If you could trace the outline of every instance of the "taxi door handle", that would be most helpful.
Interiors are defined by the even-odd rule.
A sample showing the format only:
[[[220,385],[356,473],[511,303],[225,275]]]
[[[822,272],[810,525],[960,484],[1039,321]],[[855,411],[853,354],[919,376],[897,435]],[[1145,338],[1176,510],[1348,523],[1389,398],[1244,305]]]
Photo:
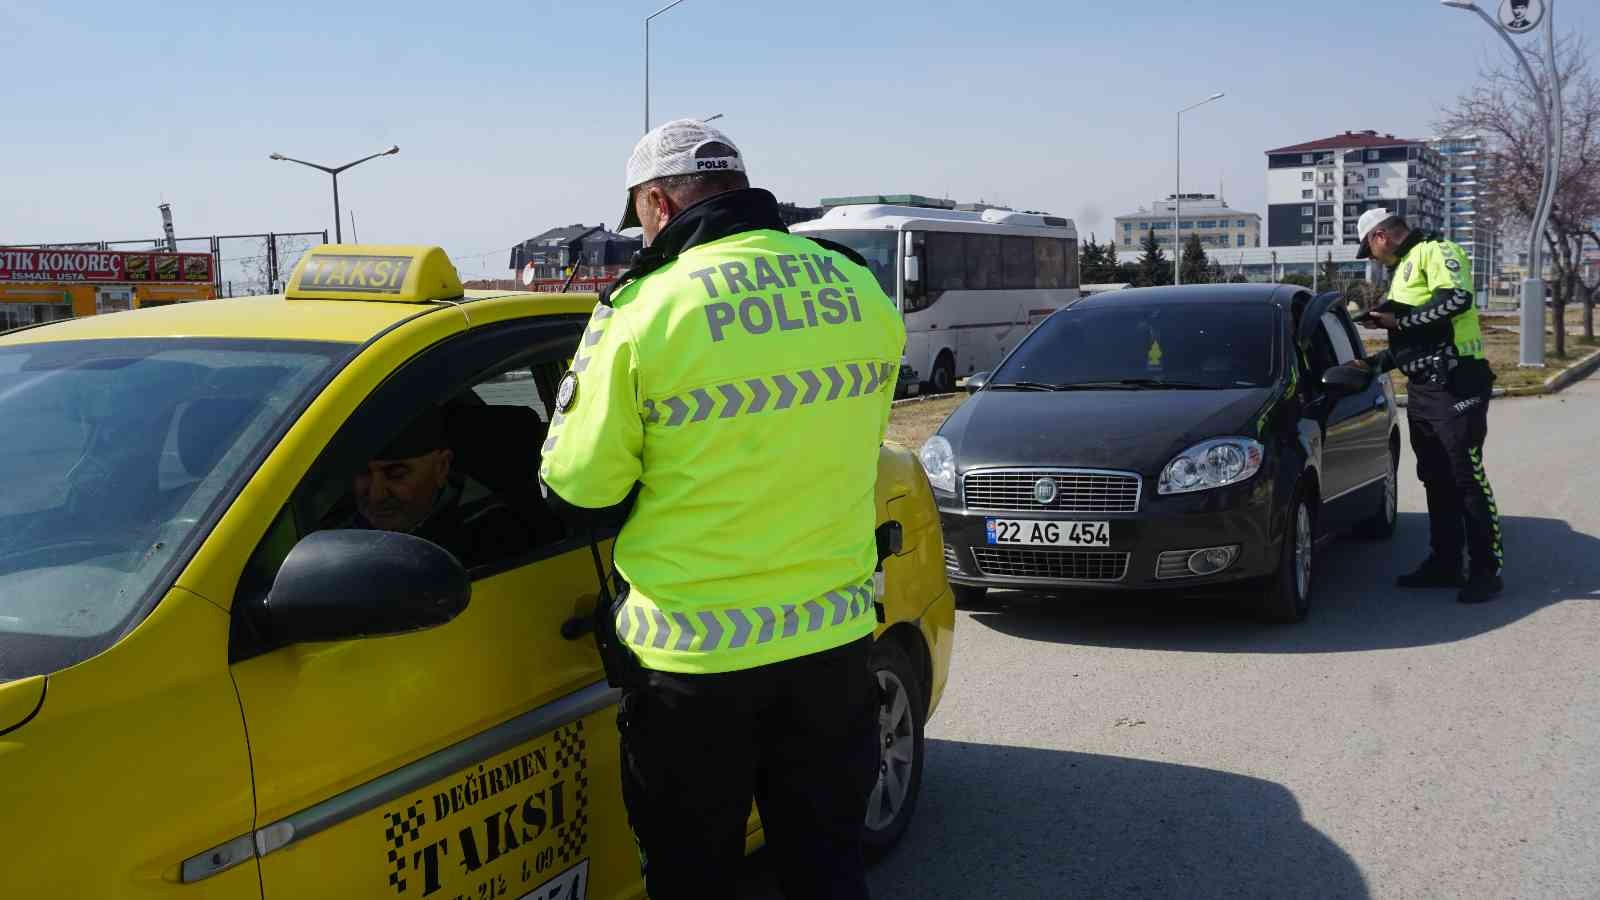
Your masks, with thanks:
[[[564,622],[561,627],[561,636],[569,641],[578,639],[593,631],[593,619],[591,615],[575,615]]]

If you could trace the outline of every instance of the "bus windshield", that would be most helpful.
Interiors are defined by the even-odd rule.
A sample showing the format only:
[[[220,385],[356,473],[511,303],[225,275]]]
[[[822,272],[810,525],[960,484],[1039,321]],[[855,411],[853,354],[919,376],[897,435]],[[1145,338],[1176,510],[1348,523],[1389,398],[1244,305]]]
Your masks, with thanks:
[[[807,234],[847,246],[863,256],[884,292],[891,300],[896,299],[896,266],[899,231],[891,229],[865,230],[840,230],[812,231]]]

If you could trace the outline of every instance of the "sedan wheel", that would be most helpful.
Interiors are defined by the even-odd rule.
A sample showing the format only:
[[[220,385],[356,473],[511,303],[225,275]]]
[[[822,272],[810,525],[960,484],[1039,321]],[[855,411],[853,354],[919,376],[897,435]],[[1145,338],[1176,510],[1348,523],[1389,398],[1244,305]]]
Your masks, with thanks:
[[[1383,485],[1384,489],[1378,505],[1371,515],[1357,526],[1357,533],[1364,537],[1377,540],[1389,539],[1394,534],[1397,522],[1398,502],[1398,448],[1394,448],[1389,451],[1388,469]]]
[[[871,663],[880,694],[877,732],[879,753],[878,770],[869,795],[863,831],[863,847],[870,856],[880,856],[894,846],[909,825],[919,794],[924,746],[923,723],[925,718],[920,680],[904,651],[890,639],[874,646]]]
[[[1313,555],[1310,514],[1304,502],[1298,505],[1295,538],[1295,557],[1294,561],[1297,593],[1301,597],[1309,596]]]
[[[1313,565],[1315,553],[1315,523],[1304,489],[1296,492],[1289,518],[1290,527],[1283,536],[1277,571],[1267,579],[1260,596],[1260,613],[1270,621],[1288,623],[1297,622],[1305,618],[1309,611],[1313,581]]]

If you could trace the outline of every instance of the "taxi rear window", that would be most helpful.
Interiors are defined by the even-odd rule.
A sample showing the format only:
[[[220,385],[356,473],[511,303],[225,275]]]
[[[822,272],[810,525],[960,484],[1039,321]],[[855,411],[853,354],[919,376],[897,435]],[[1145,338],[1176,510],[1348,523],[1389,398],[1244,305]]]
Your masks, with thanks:
[[[355,351],[354,345],[287,341],[187,339],[141,339],[59,342],[0,348],[0,421],[8,422],[6,439],[0,442],[0,681],[53,671],[101,650],[125,630],[169,579],[214,509],[283,423],[300,410],[324,375]]]

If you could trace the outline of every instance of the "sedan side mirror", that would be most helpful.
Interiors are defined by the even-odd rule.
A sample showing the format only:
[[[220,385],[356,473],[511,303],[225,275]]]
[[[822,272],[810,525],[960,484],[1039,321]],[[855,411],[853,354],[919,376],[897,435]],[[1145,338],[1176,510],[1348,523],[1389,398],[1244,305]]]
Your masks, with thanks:
[[[965,389],[968,394],[973,394],[979,391],[986,385],[991,373],[989,372],[980,372],[968,376],[965,381]]]
[[[1366,390],[1374,378],[1373,372],[1360,370],[1347,365],[1335,365],[1327,369],[1322,375],[1321,382],[1330,393],[1338,395],[1353,395]]]
[[[413,535],[375,530],[326,530],[312,533],[300,541],[287,556],[263,605],[267,627],[278,644],[333,641],[409,632],[446,624],[468,606],[471,588],[464,567],[452,554],[433,543]]]

